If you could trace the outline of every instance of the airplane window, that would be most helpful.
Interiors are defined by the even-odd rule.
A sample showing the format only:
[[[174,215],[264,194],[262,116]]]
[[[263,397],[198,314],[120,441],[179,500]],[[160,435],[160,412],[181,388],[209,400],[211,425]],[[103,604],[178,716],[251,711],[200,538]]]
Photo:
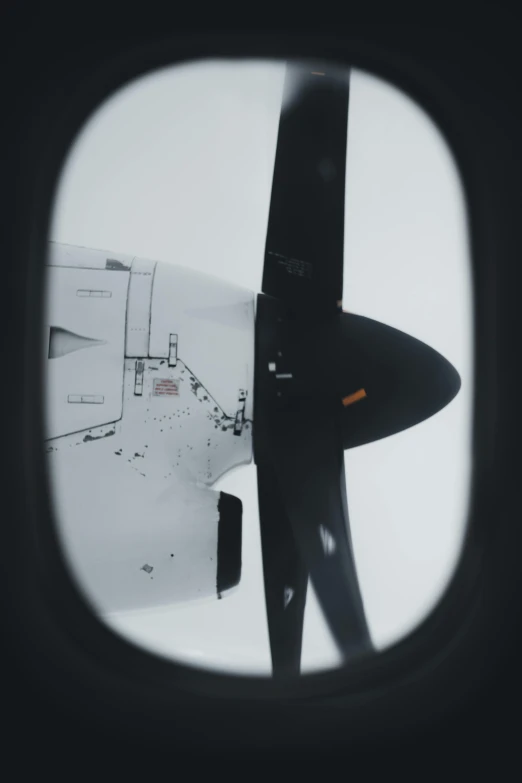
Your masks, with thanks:
[[[44,350],[46,366],[46,451],[50,466],[57,530],[74,580],[99,618],[122,637],[173,660],[213,670],[265,676],[305,674],[380,653],[413,630],[436,606],[457,566],[466,529],[471,458],[472,366],[472,291],[464,193],[454,158],[432,118],[400,89],[372,74],[327,63],[214,60],[174,66],[140,78],[106,100],[85,125],[71,149],[61,175],[50,232]]]

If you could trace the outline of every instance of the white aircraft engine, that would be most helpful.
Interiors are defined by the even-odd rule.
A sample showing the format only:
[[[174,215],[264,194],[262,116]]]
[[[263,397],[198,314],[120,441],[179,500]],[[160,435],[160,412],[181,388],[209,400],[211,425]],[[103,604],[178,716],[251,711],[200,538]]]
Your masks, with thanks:
[[[46,439],[58,529],[73,577],[88,600],[102,613],[148,607],[222,594],[236,586],[240,580],[242,503],[238,498],[210,489],[214,482],[233,467],[252,461],[254,345],[254,293],[179,266],[50,242],[47,272],[47,306],[44,350],[46,365]]]

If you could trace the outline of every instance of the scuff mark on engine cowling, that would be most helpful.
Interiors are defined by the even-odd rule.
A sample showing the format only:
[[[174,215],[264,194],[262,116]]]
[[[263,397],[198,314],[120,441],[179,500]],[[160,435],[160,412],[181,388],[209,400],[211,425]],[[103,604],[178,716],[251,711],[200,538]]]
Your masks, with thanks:
[[[129,265],[115,259],[111,259],[107,258],[106,261],[106,269],[109,270],[128,271],[130,267]]]
[[[88,442],[92,441],[111,436],[115,434],[115,429],[113,429],[101,435],[93,436],[88,434],[84,436],[83,441],[84,442]]]

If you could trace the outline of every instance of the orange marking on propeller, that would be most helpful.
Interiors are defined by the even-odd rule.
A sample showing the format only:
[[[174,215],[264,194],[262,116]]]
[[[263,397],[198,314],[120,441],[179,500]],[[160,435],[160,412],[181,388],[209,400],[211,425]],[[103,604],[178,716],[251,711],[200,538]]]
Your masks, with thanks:
[[[347,396],[342,399],[342,402],[345,407],[350,405],[368,396],[364,388],[362,388],[352,394]]]

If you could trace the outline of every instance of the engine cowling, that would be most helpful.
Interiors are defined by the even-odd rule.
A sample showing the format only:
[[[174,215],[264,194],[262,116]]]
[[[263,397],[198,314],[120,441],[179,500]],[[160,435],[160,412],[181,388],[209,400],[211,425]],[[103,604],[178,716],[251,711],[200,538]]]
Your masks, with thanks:
[[[254,293],[179,266],[50,242],[47,285],[48,294],[45,337],[47,445],[59,530],[73,575],[88,599],[102,612],[139,608],[221,594],[239,583],[241,559],[241,500],[210,489],[216,480],[233,467],[251,462],[254,358]]]

